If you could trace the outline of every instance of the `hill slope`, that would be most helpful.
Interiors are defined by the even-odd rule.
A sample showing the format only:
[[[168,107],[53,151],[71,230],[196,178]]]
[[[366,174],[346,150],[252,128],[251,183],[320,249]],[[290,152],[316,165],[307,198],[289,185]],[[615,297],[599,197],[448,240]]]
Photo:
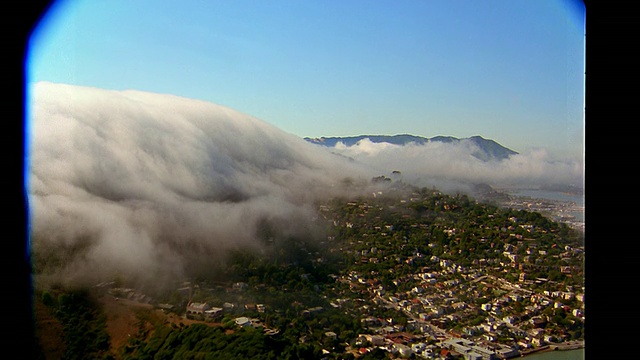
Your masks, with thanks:
[[[471,142],[480,149],[472,154],[477,158],[486,161],[493,159],[499,160],[506,159],[518,153],[501,145],[495,141],[478,136],[473,136],[469,138],[459,138],[448,136],[438,136],[430,138],[406,134],[398,135],[365,135],[341,137],[328,137],[312,138],[306,137],[305,140],[312,143],[329,147],[335,147],[339,142],[347,146],[353,146],[362,140],[367,139],[374,143],[387,143],[397,145],[406,145],[412,143],[418,145],[423,145],[432,142],[457,143],[462,142]]]

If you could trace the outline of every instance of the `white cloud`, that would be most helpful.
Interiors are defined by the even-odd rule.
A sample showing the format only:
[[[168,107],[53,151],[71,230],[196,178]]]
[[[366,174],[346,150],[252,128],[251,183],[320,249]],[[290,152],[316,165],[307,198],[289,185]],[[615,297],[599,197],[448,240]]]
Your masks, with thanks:
[[[306,225],[314,214],[313,200],[342,191],[340,185],[345,177],[370,179],[371,174],[346,160],[249,116],[214,104],[172,96],[130,91],[113,91],[39,82],[32,91],[31,147],[29,153],[29,194],[34,252],[85,245],[88,249],[68,264],[68,273],[99,275],[117,270],[138,275],[166,273],[181,274],[195,251],[215,259],[234,247],[258,247],[256,225],[266,218],[280,225],[283,234],[295,234],[307,231]]]
[[[573,163],[551,163],[543,150],[515,156],[505,161],[482,162],[471,155],[476,150],[471,143],[436,143],[402,146],[372,143],[368,139],[349,147],[339,143],[334,149],[315,145],[252,117],[215,104],[173,96],[133,91],[117,91],[39,82],[32,88],[29,161],[29,195],[33,251],[38,259],[63,250],[65,261],[59,275],[68,280],[94,280],[117,273],[144,278],[158,279],[182,276],[194,262],[222,260],[228,248],[261,248],[257,229],[265,220],[277,228],[282,236],[320,236],[310,220],[315,216],[314,201],[350,191],[344,187],[346,178],[367,183],[374,176],[389,174],[394,170],[401,170],[404,180],[420,185],[436,184],[443,187],[472,182],[495,184],[543,183],[549,181],[570,182],[582,177],[582,167]]]
[[[334,147],[333,151],[374,167],[386,173],[395,170],[401,171],[405,179],[411,182],[429,182],[456,181],[468,183],[484,183],[496,186],[531,187],[539,187],[545,185],[571,184],[582,185],[583,167],[580,161],[567,161],[561,162],[552,160],[544,149],[539,149],[526,153],[514,155],[504,160],[482,161],[472,155],[479,149],[471,142],[464,141],[447,143],[431,141],[425,144],[394,145],[387,143],[375,143],[365,139],[352,146],[346,146],[340,143]]]

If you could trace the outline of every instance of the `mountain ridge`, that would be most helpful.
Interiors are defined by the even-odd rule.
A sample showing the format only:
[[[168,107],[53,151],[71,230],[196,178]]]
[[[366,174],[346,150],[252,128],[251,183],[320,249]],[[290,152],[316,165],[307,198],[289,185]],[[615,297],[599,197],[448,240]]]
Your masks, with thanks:
[[[432,142],[456,143],[466,141],[471,142],[480,149],[471,155],[483,161],[508,159],[511,156],[519,153],[503,146],[491,139],[486,139],[481,136],[477,135],[466,138],[458,138],[451,136],[437,136],[430,138],[408,134],[398,134],[396,135],[364,135],[337,137],[320,137],[316,138],[306,137],[303,139],[311,143],[323,146],[333,147],[340,143],[346,146],[353,146],[362,140],[367,139],[374,143],[386,143],[403,146],[412,143],[419,145],[423,145]]]

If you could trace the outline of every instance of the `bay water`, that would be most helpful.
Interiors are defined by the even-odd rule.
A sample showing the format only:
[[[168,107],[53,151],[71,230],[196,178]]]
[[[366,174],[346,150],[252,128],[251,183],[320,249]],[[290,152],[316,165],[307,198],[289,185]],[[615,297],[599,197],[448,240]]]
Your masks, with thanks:
[[[524,357],[521,359],[528,360],[585,360],[585,349],[584,349],[567,350],[561,351],[557,350],[531,354]]]

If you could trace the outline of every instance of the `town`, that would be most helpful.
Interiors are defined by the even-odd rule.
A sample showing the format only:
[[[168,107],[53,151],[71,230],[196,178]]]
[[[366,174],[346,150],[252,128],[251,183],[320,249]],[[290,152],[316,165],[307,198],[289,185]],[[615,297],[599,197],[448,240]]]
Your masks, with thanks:
[[[584,233],[577,228],[538,212],[506,206],[502,203],[478,201],[459,193],[448,195],[437,190],[393,184],[362,197],[329,199],[317,205],[317,224],[323,228],[322,237],[301,238],[282,236],[275,225],[265,222],[260,236],[264,246],[260,251],[241,249],[229,253],[226,261],[211,265],[207,273],[165,286],[162,291],[130,286],[123,279],[103,282],[94,286],[91,293],[119,301],[121,305],[142,304],[163,320],[152,322],[149,314],[138,313],[139,333],[133,333],[114,359],[173,358],[181,345],[180,356],[194,357],[198,354],[233,358],[247,356],[247,344],[240,349],[229,344],[212,348],[212,342],[231,342],[233,336],[252,342],[251,358],[375,359],[394,358],[456,359],[507,359],[540,351],[584,348]],[[52,305],[51,295],[45,292],[42,296]],[[189,339],[186,345],[179,343],[184,336]]]
[[[557,222],[536,212],[478,202],[463,194],[446,195],[434,189],[414,189],[397,186],[352,199],[334,199],[318,205],[318,221],[328,228],[325,240],[313,242],[302,239],[277,240],[271,237],[275,230],[266,231],[264,237],[270,256],[241,252],[231,255],[232,262],[214,279],[191,279],[176,285],[172,290],[153,298],[140,291],[111,282],[101,283],[94,288],[107,296],[152,304],[165,314],[231,329],[258,329],[267,338],[282,339],[309,348],[310,358],[340,359],[355,358],[496,359],[507,359],[538,351],[584,347],[584,287],[583,278],[584,244],[581,232],[564,223]],[[128,358],[135,359],[145,343],[154,339],[141,339],[127,347]]]

